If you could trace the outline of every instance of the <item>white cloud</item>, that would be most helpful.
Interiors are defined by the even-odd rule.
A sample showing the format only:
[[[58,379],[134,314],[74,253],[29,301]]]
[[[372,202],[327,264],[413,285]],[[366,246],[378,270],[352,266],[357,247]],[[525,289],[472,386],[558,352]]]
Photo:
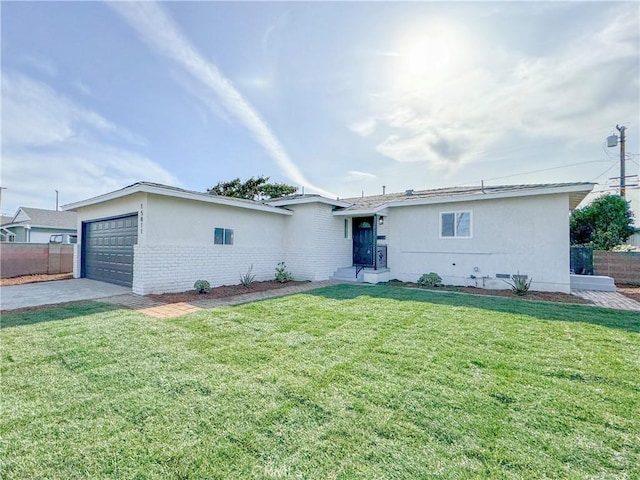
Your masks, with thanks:
[[[347,174],[344,179],[346,181],[368,181],[377,179],[377,175],[367,172],[352,170],[347,172]]]
[[[454,172],[463,165],[481,159],[487,149],[506,140],[515,133],[528,138],[553,139],[575,142],[600,133],[603,123],[612,125],[637,116],[639,37],[637,17],[627,6],[604,19],[601,29],[560,46],[546,56],[526,56],[495,47],[488,56],[481,52],[482,44],[477,41],[477,57],[445,74],[433,75],[413,65],[415,78],[407,78],[402,71],[394,72],[395,78],[403,77],[400,85],[392,82],[387,92],[370,99],[370,108],[361,115],[365,119],[349,126],[351,130],[374,141],[376,150],[383,155],[400,162],[423,162],[433,168]],[[459,41],[474,44],[474,38],[460,37]],[[436,54],[440,49],[427,49],[423,53]],[[469,46],[460,45],[460,51],[468,50]]]
[[[50,87],[43,83],[21,74],[3,72],[2,76],[3,126],[2,132],[3,144],[35,147],[60,143],[80,134],[84,128],[115,136],[140,145],[147,144],[145,139],[113,124],[97,113],[85,109],[59,94]]]
[[[21,58],[22,62],[39,71],[51,77],[56,77],[58,73],[58,70],[55,64],[51,61],[38,56],[32,55],[23,55]]]
[[[78,80],[73,83],[74,87],[80,92],[85,95],[89,96],[93,93],[89,86],[86,85],[86,84],[79,80]]]
[[[11,72],[2,72],[2,186],[7,188],[3,196],[3,211],[12,213],[20,205],[36,207],[52,208],[56,205],[50,200],[56,189],[60,191],[61,204],[76,201],[110,191],[144,179],[179,186],[178,179],[158,165],[144,156],[119,145],[127,143],[137,145],[144,144],[144,139],[126,129],[112,123],[100,115],[73,102],[46,85],[27,76]]]
[[[218,95],[225,109],[246,127],[258,144],[262,146],[289,179],[296,184],[304,186],[308,189],[329,196],[335,195],[309,182],[289,156],[285,149],[259,114],[233,85],[231,81],[224,76],[215,65],[207,61],[183,35],[173,21],[158,4],[151,2],[114,2],[108,4],[127,21],[154,50],[174,61],[193,77]]]
[[[349,129],[361,136],[365,137],[371,135],[375,131],[378,121],[374,118],[367,118],[367,119],[354,123],[348,127]]]

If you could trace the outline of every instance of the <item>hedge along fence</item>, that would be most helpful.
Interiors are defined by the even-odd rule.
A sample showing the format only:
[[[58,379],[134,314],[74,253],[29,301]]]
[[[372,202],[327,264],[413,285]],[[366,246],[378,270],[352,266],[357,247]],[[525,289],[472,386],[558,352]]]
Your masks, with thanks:
[[[24,275],[43,274],[50,274],[71,273],[73,270],[73,250],[74,246],[69,244],[47,244],[25,243],[0,243],[0,278],[10,278]]]
[[[593,251],[593,259],[594,271],[596,275],[601,275],[613,277],[617,284],[625,284],[640,285],[640,252],[621,252],[599,251]]]

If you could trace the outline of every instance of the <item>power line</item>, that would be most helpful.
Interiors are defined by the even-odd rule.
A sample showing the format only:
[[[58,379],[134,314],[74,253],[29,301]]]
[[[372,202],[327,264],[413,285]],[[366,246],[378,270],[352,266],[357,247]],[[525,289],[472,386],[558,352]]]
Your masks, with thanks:
[[[533,173],[537,173],[554,170],[576,166],[593,163],[597,163],[608,162],[608,160],[600,159],[598,160],[594,160],[582,162],[579,162],[571,164],[553,167],[548,168],[516,173],[516,174],[477,180],[462,183],[459,185],[463,185],[477,183],[483,181],[488,181],[497,180],[519,176]]]
[[[611,170],[617,166],[618,165],[614,164],[610,166],[607,169],[597,176],[591,180],[589,181],[592,182],[593,182]]]

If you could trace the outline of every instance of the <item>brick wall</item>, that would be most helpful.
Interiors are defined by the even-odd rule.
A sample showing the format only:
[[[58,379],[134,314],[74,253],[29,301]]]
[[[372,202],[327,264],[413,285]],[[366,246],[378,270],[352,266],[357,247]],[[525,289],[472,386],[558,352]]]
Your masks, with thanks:
[[[616,284],[627,284],[640,285],[640,253],[636,252],[623,252],[593,251],[593,257],[594,271],[595,275],[602,275],[614,278]]]
[[[287,231],[285,243],[286,253],[286,263],[295,280],[327,280],[340,267],[350,266],[352,262],[351,253],[352,242],[351,237],[344,239],[344,218],[332,216],[332,206],[319,203],[312,203],[287,207],[295,211],[294,216],[287,218]]]
[[[9,278],[26,275],[41,274],[48,274],[71,273],[73,269],[73,245],[52,244],[6,243],[0,244],[0,274],[1,278]]]
[[[275,279],[275,267],[285,256],[281,248],[265,246],[261,247],[253,247],[233,245],[206,245],[201,246],[187,245],[134,245],[134,274],[133,293],[144,295],[155,293],[178,292],[192,289],[195,281],[201,279],[209,281],[212,286],[229,285],[236,285],[240,283],[240,276],[246,273],[252,263],[255,276],[255,282]]]

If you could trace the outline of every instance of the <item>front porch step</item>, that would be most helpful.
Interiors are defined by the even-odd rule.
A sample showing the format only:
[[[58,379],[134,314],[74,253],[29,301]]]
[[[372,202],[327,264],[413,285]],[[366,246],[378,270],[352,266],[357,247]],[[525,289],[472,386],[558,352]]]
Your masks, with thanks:
[[[373,268],[366,268],[359,271],[356,279],[356,266],[351,266],[347,267],[338,268],[331,278],[331,280],[344,281],[348,282],[361,283],[365,282],[370,283],[374,283],[385,282],[389,280],[390,269],[386,268],[380,268],[376,270]]]
[[[345,281],[350,282],[356,282],[360,283],[363,282],[363,276],[361,271],[356,279],[356,267],[351,267],[347,267],[339,268],[336,270],[331,278],[331,280]]]

